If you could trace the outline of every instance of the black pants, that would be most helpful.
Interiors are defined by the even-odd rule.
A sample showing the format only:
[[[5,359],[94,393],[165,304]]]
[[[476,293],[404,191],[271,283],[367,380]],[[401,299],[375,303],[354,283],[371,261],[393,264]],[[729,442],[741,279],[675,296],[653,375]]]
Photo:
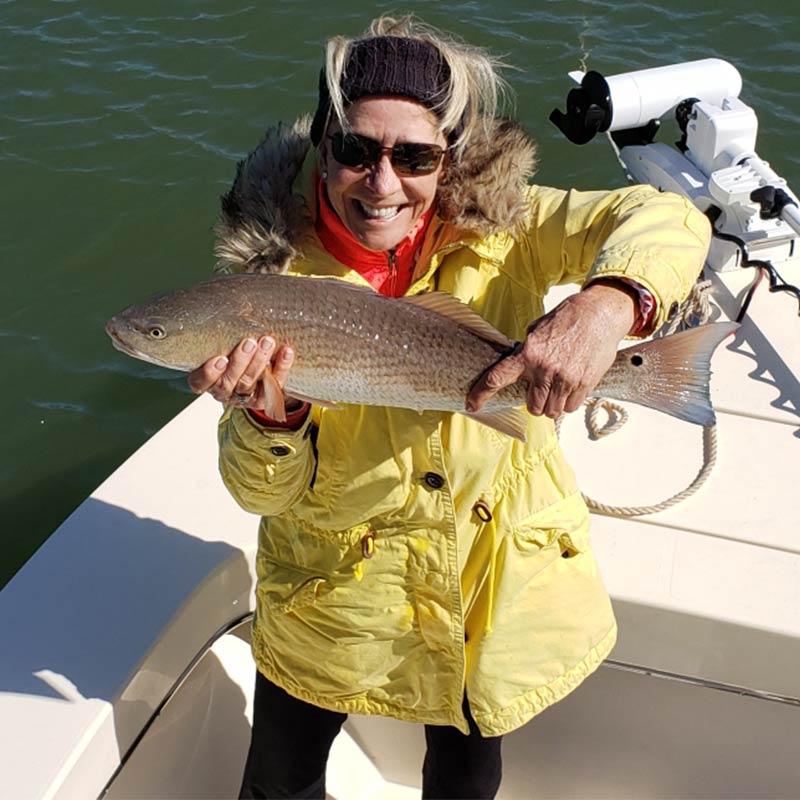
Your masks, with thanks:
[[[256,682],[252,738],[239,798],[325,798],[325,772],[330,746],[348,715],[319,708],[292,697],[258,673]],[[423,766],[423,799],[428,800],[441,799],[494,798],[501,782],[501,737],[483,738],[472,719],[465,697],[464,710],[471,728],[468,736],[449,726],[425,726],[427,750]]]

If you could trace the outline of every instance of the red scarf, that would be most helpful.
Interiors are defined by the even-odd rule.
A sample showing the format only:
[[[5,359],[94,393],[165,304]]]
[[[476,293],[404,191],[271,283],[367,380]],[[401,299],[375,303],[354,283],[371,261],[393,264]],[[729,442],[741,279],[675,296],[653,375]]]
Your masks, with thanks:
[[[405,238],[391,251],[375,251],[362,246],[345,226],[329,204],[323,182],[319,180],[317,190],[317,204],[318,212],[315,224],[316,232],[325,250],[338,261],[358,273],[383,295],[397,297],[404,295],[411,283],[417,254],[434,211],[433,206],[418,219]]]

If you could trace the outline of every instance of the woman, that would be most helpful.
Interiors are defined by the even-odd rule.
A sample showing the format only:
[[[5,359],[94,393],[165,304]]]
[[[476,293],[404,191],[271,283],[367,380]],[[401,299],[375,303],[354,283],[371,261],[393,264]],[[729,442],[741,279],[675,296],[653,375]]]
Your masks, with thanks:
[[[228,405],[220,423],[220,469],[226,485],[243,508],[261,515],[253,650],[258,668],[253,737],[241,796],[322,797],[328,748],[348,713],[383,714],[426,724],[423,797],[494,797],[500,782],[500,738],[570,692],[605,659],[615,642],[616,624],[589,545],[587,511],[557,442],[552,419],[577,408],[609,367],[623,336],[653,330],[688,292],[702,266],[710,234],[705,219],[684,199],[640,186],[598,194],[528,186],[535,146],[515,124],[495,118],[500,79],[489,56],[410,20],[381,18],[360,39],[329,41],[315,119],[273,131],[243,163],[223,206],[217,253],[226,269],[332,276],[394,296],[431,291],[451,292],[521,345],[479,378],[464,405],[476,412],[502,385],[527,380],[528,427],[526,445],[461,415],[353,406],[334,412],[282,395],[294,356],[290,342],[247,341],[193,373],[189,383]],[[544,316],[542,300],[550,285],[580,281],[583,289]]]

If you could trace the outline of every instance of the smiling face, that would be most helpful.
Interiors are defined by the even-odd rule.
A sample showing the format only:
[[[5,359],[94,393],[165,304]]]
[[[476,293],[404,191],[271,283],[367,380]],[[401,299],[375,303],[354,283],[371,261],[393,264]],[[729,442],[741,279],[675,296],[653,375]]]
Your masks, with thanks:
[[[442,164],[430,175],[403,176],[396,173],[391,165],[389,153],[385,152],[376,166],[369,168],[343,166],[333,157],[330,140],[325,138],[322,152],[323,169],[327,172],[326,189],[330,203],[344,225],[362,245],[372,250],[383,251],[396,247],[410,231],[417,221],[433,204],[442,168]],[[443,148],[447,146],[446,138],[437,130],[437,121],[432,112],[418,102],[398,97],[364,97],[347,107],[346,116],[353,132],[379,142],[386,148],[403,143],[436,144]],[[328,130],[329,135],[341,129],[335,121]]]

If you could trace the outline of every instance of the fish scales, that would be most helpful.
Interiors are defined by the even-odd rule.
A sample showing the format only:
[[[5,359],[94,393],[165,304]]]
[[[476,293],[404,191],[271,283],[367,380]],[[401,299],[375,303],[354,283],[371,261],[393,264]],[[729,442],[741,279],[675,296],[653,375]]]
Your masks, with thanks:
[[[284,280],[281,276],[248,275],[222,279],[206,284],[218,305],[230,289],[240,320],[246,324],[247,330],[232,321],[218,352],[227,352],[246,335],[258,336],[266,332],[294,346],[296,357],[285,389],[342,403],[400,406],[417,409],[463,410],[466,395],[476,376],[500,357],[500,348],[483,340],[451,320],[424,307],[388,298],[367,289],[321,279]],[[499,407],[512,407],[524,403],[524,387],[514,387],[500,394],[491,405]]]

